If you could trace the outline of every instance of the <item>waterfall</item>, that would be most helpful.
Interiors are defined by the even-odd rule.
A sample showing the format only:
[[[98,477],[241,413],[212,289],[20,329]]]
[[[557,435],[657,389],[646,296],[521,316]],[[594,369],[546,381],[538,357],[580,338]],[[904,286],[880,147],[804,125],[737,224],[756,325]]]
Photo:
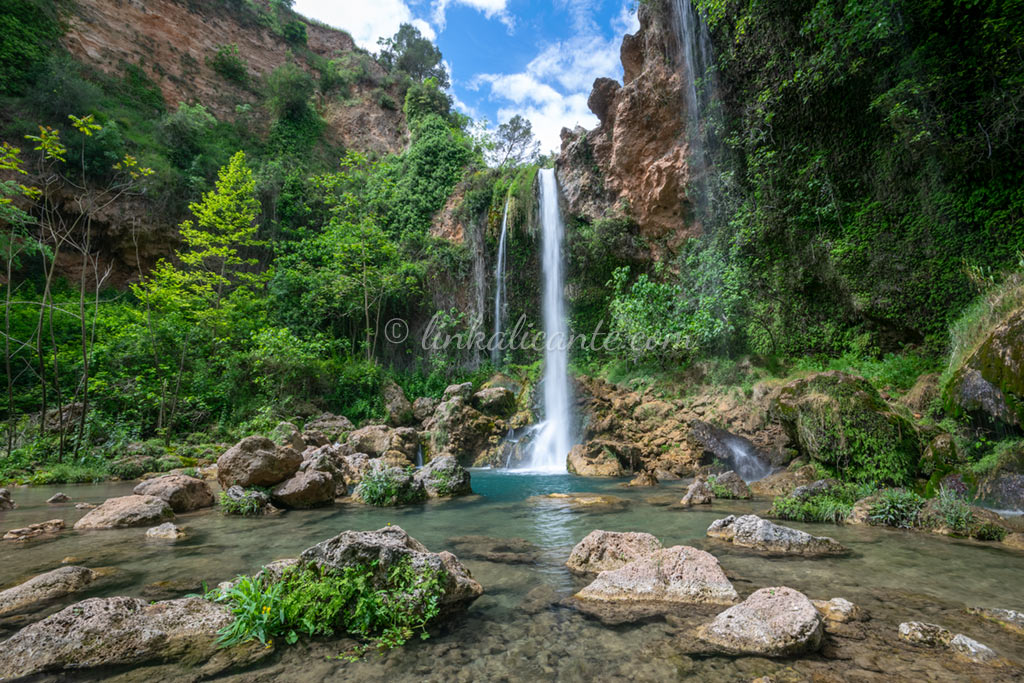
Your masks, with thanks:
[[[772,472],[770,464],[753,454],[749,444],[746,440],[729,435],[725,440],[725,444],[731,453],[731,465],[733,470],[747,483],[760,480]]]
[[[708,108],[715,95],[710,36],[706,24],[692,5],[691,0],[673,0],[675,18],[674,31],[680,49],[683,63],[686,103],[687,129],[691,174],[699,193],[698,204],[706,204],[708,191],[707,174],[707,137],[709,133],[707,123]]]
[[[545,338],[544,376],[542,381],[545,419],[538,426],[538,430],[526,469],[555,473],[567,472],[566,459],[572,445],[569,378],[568,373],[568,326],[565,308],[563,263],[561,250],[564,228],[560,212],[557,182],[554,169],[542,169],[539,173],[541,192],[543,297],[542,302],[543,323]]]
[[[505,313],[504,309],[507,303],[506,295],[505,272],[508,215],[510,199],[507,199],[504,209],[501,227],[495,274],[496,285],[495,290],[494,313],[494,345],[491,351],[492,361],[496,367],[501,362],[501,340],[502,324]]]

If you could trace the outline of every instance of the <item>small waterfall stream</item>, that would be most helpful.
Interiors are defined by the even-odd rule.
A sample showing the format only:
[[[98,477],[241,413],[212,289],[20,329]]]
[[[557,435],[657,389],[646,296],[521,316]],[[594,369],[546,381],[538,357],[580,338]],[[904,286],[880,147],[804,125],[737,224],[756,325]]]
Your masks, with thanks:
[[[542,309],[545,339],[544,376],[542,380],[545,418],[540,424],[526,469],[554,473],[567,472],[566,459],[572,445],[571,428],[570,391],[568,373],[568,326],[564,295],[564,276],[562,249],[564,226],[560,212],[557,181],[554,169],[542,169],[539,173],[541,193],[543,298]]]
[[[495,273],[494,330],[494,345],[491,351],[492,362],[497,367],[501,361],[501,341],[502,325],[505,314],[505,307],[507,303],[505,275],[506,251],[509,204],[509,198],[505,204],[502,221]]]

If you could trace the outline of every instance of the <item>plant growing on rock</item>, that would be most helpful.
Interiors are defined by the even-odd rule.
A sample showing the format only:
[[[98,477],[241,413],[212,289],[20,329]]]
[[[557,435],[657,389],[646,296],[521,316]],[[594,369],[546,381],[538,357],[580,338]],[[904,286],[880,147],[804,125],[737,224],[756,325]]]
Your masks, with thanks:
[[[942,486],[936,499],[940,520],[943,524],[957,534],[967,534],[973,520],[973,514],[969,505],[962,494],[951,488]]]
[[[774,500],[771,513],[775,516],[787,520],[807,522],[826,522],[840,524],[848,518],[856,501],[865,496],[870,495],[872,488],[868,485],[860,485],[847,483],[835,486],[812,495],[799,497],[778,497]]]
[[[357,488],[357,495],[365,503],[376,506],[392,506],[420,502],[427,496],[422,487],[410,485],[414,469],[410,467],[405,470],[395,467],[386,467],[372,470],[366,473]]]
[[[733,496],[728,489],[717,482],[717,478],[713,475],[708,477],[707,482],[716,498],[727,499],[733,498]]]
[[[973,533],[975,538],[982,541],[990,541],[1001,542],[1006,537],[1008,533],[1007,529],[997,524],[986,522],[977,527]]]
[[[262,515],[269,500],[269,490],[259,487],[255,487],[245,490],[241,496],[234,497],[221,490],[219,500],[222,513],[227,515],[250,516]]]
[[[872,524],[890,526],[900,528],[911,528],[918,526],[920,513],[926,501],[914,492],[903,489],[887,489],[881,493],[878,501],[870,508],[869,517]]]

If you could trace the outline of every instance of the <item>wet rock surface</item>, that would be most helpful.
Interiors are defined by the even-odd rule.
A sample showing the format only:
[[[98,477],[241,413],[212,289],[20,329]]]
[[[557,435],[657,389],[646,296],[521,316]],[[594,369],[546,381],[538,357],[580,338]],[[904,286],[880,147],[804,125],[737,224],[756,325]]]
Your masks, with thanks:
[[[414,480],[420,483],[430,498],[467,495],[472,493],[470,473],[460,465],[455,457],[450,455],[443,455],[433,458],[430,462],[415,473]]]
[[[278,448],[271,439],[259,436],[252,436],[244,438],[218,458],[218,479],[222,487],[226,489],[237,484],[245,488],[255,486],[273,486],[288,478],[297,471],[302,461],[301,453],[292,448]]]
[[[92,583],[97,575],[92,569],[76,566],[64,566],[34,577],[16,586],[0,592],[0,619],[28,611],[35,611],[53,601],[80,590]]]
[[[184,539],[187,533],[180,527],[172,523],[168,522],[148,529],[145,536],[149,539],[165,541],[175,541]]]
[[[41,536],[54,536],[65,529],[65,522],[60,519],[54,519],[43,522],[31,524],[25,527],[10,530],[4,534],[3,541],[26,541]]]
[[[719,652],[735,655],[756,655],[772,657],[785,657],[815,651],[821,646],[824,630],[821,616],[809,599],[800,592],[787,587],[761,588],[741,603],[728,609],[697,631],[697,637]]]
[[[616,532],[597,530],[590,533],[574,547],[565,565],[575,574],[595,574],[603,571],[619,569],[633,561],[641,559],[662,548],[661,542],[651,534],[640,532]]]
[[[848,549],[829,537],[818,537],[799,530],[777,524],[754,515],[730,516],[713,522],[706,532],[708,536],[732,543],[734,545],[772,553],[802,555],[807,556],[838,555],[848,553]]]
[[[148,495],[133,495],[109,499],[95,509],[90,511],[74,525],[74,530],[109,529],[143,526],[159,523],[174,517],[172,509],[163,499]]]
[[[182,513],[213,506],[216,502],[213,493],[206,481],[182,474],[172,474],[159,477],[142,482],[133,491],[135,495],[149,495],[159,497],[167,503],[175,513]]]

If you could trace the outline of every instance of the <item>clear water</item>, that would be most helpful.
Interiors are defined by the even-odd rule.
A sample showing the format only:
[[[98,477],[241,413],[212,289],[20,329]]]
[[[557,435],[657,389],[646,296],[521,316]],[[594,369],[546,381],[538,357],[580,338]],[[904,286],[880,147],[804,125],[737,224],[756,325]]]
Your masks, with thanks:
[[[789,585],[815,598],[846,597],[870,613],[868,638],[841,642],[844,671],[871,670],[871,661],[885,672],[886,680],[964,680],[965,673],[940,658],[894,645],[897,624],[913,619],[940,623],[979,640],[1015,662],[1024,662],[1024,640],[962,612],[967,605],[1024,609],[1024,553],[997,546],[887,529],[793,524],[813,533],[830,535],[854,550],[850,557],[825,559],[769,558],[704,537],[706,526],[723,515],[765,511],[768,501],[716,502],[713,508],[671,509],[666,504],[680,499],[686,483],[649,489],[626,489],[621,482],[554,475],[534,475],[495,470],[473,470],[475,497],[393,509],[346,505],[255,519],[225,517],[213,510],[178,516],[177,522],[190,532],[187,541],[174,545],[146,542],[143,529],[84,532],[67,531],[54,540],[0,545],[0,586],[7,586],[56,567],[69,555],[88,567],[116,566],[118,574],[90,594],[133,595],[156,599],[178,596],[243,573],[250,573],[271,560],[295,556],[309,546],[347,529],[375,529],[390,523],[399,525],[433,550],[460,550],[450,539],[467,535],[525,539],[537,545],[537,557],[529,564],[504,564],[461,556],[486,591],[465,616],[401,650],[350,664],[328,658],[346,647],[342,640],[320,640],[282,649],[268,661],[230,679],[238,681],[403,680],[457,681],[498,680],[675,680],[690,676],[703,680],[747,680],[791,667],[804,676],[833,676],[837,662],[820,656],[774,662],[761,658],[687,657],[680,652],[694,626],[714,615],[715,609],[687,608],[675,619],[609,627],[570,609],[555,606],[529,610],[530,596],[545,590],[564,598],[584,584],[563,568],[572,546],[593,529],[650,531],[667,545],[689,544],[715,553],[742,597],[763,586]],[[49,506],[45,502],[57,487],[13,488],[19,509],[0,513],[0,531],[59,516],[70,526],[84,514],[71,505]],[[575,491],[602,493],[622,498],[621,506],[586,510],[558,501],[529,501],[534,496]],[[106,498],[131,493],[132,483],[60,487],[76,501],[101,502]],[[118,673],[119,680],[181,681],[182,671],[172,665]],[[151,592],[155,582],[171,582],[165,595]],[[1012,680],[1008,673],[984,673],[985,680]]]
[[[541,169],[539,173],[541,190],[542,246],[542,270],[543,280],[542,309],[545,338],[544,373],[542,382],[545,418],[539,428],[526,469],[539,472],[566,473],[566,458],[572,445],[568,357],[569,335],[564,296],[564,266],[561,247],[564,234],[564,228],[559,205],[558,189],[554,169]]]
[[[505,274],[507,229],[509,202],[508,198],[504,207],[495,272],[494,331],[494,337],[495,343],[492,349],[492,361],[496,366],[500,364],[501,358],[501,343],[502,325],[505,312],[506,291]]]

